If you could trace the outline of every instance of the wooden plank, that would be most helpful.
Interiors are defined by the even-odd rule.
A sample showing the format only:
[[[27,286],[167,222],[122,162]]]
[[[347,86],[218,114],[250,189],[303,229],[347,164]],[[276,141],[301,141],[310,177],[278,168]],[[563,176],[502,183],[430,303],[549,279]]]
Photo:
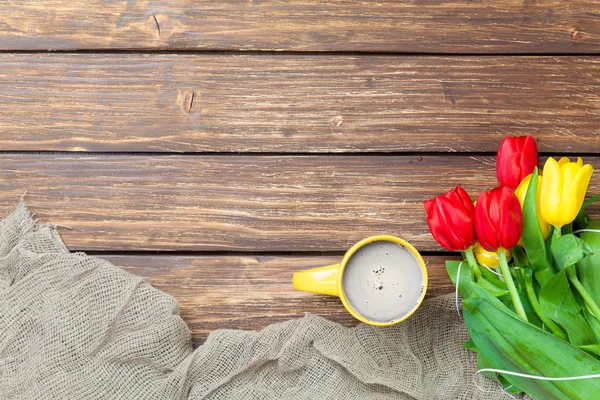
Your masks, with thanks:
[[[460,184],[474,197],[481,191],[495,186],[495,157],[451,156],[198,156],[0,154],[0,215],[8,214],[21,195],[27,190],[26,201],[40,219],[73,229],[59,228],[68,247],[73,250],[127,251],[133,250],[226,251],[344,251],[354,243],[368,236],[387,233],[410,239],[421,251],[441,249],[428,234],[422,202]],[[600,192],[600,180],[594,176],[588,190],[591,194]],[[600,168],[600,157],[585,157],[596,169]]]
[[[600,150],[600,96],[600,59],[589,57],[368,57],[362,56],[232,55],[30,54],[0,54],[0,150],[236,152],[494,152],[505,135],[534,134],[542,151],[578,153]]]
[[[367,2],[355,0],[347,1],[251,1],[233,0],[227,1],[163,0],[113,1],[95,0],[89,1],[44,0],[35,2],[15,1],[1,5],[2,23],[0,27],[0,50],[28,49],[43,50],[114,49],[165,49],[344,51],[482,53],[569,53],[576,52],[597,53],[600,48],[600,22],[598,16],[599,3],[594,0],[576,0],[565,2],[550,0],[531,2],[492,0],[481,2],[462,0],[443,2],[424,0],[401,2],[386,0]]]
[[[311,257],[187,256],[110,256],[99,256],[136,275],[150,277],[153,286],[175,297],[180,303],[180,314],[192,331],[195,345],[202,343],[208,334],[215,329],[235,329],[260,330],[269,324],[301,317],[306,313],[319,315],[347,326],[355,326],[358,322],[347,313],[338,298],[307,293],[292,290],[291,277],[294,271],[336,263],[342,257]],[[451,292],[453,288],[444,268],[444,257],[427,257],[430,283],[427,295],[431,297]]]

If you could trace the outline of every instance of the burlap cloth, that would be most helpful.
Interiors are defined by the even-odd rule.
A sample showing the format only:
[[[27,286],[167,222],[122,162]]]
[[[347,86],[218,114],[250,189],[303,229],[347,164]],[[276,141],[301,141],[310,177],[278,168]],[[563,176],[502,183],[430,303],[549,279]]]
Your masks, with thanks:
[[[507,399],[494,383],[479,375],[478,384],[492,392],[482,392],[475,387],[472,377],[476,369],[474,355],[461,347],[468,336],[463,323],[457,316],[453,295],[430,299],[406,322],[388,329],[363,325],[349,329],[314,315],[269,326],[260,332],[222,330],[214,331],[203,345],[194,351],[187,326],[179,316],[177,300],[151,286],[148,279],[132,275],[105,261],[80,253],[70,254],[53,227],[37,224],[21,204],[12,215],[0,221],[0,399],[144,399]]]

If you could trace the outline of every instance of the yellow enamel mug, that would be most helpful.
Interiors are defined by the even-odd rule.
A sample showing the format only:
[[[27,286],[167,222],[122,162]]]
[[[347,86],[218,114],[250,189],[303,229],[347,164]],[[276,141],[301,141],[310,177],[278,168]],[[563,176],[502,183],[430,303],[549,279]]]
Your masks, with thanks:
[[[339,297],[347,311],[358,320],[364,323],[377,326],[389,326],[403,321],[415,312],[424,299],[428,282],[426,265],[418,251],[409,243],[402,239],[388,235],[379,235],[364,239],[352,246],[345,254],[341,263],[297,272],[293,274],[293,287],[297,290],[335,296]]]

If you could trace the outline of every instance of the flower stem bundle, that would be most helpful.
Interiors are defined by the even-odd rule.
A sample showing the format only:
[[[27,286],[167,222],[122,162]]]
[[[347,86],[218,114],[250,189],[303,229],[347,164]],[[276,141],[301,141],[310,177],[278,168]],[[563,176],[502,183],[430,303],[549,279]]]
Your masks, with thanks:
[[[475,204],[464,189],[459,187],[425,202],[427,221],[433,236],[445,249],[461,252],[466,261],[461,269],[458,261],[447,261],[446,266],[450,277],[463,299],[463,313],[471,338],[464,346],[478,353],[478,366],[486,370],[484,374],[514,393],[524,392],[536,399],[590,399],[600,392],[600,378],[584,379],[600,373],[600,220],[592,220],[583,209],[584,199],[594,169],[579,158],[573,163],[567,158],[547,160],[541,174],[537,167],[538,155],[533,137],[509,137],[504,139],[498,152],[496,171],[499,186],[479,195]],[[575,377],[570,380],[554,379]],[[492,373],[498,369],[505,373]]]

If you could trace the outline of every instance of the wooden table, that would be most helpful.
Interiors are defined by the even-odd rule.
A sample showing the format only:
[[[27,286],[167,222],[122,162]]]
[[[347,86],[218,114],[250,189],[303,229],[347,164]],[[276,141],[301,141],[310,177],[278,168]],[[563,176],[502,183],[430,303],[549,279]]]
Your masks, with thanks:
[[[57,224],[68,247],[107,259],[133,273],[151,277],[153,284],[179,300],[182,314],[199,345],[214,328],[260,329],[268,324],[314,312],[351,327],[356,324],[335,298],[292,291],[292,272],[335,262],[352,243],[372,234],[389,233],[411,240],[429,262],[430,296],[452,291],[442,261],[450,256],[428,236],[422,202],[460,184],[473,196],[495,184],[495,152],[504,135],[532,134],[537,139],[541,156],[582,154],[587,162],[600,169],[600,1],[532,2],[482,1],[276,1],[230,0],[86,1],[43,0],[34,2],[14,1],[0,8],[0,213],[9,214],[25,190],[27,204],[40,220]],[[600,192],[600,176],[593,177],[589,192]]]

